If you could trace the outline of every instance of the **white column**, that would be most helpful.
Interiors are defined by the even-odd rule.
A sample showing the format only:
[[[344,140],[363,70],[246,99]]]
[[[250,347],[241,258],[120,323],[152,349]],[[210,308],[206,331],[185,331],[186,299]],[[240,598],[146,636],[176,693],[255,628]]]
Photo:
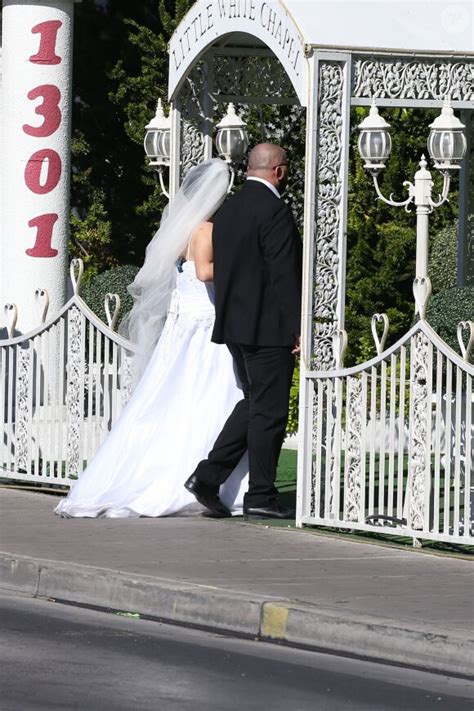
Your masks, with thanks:
[[[18,331],[25,332],[38,325],[34,296],[35,288],[46,288],[50,297],[50,316],[65,303],[68,259],[67,251],[69,215],[70,136],[73,21],[73,0],[3,0],[2,35],[2,91],[1,114],[2,118],[1,173],[1,255],[0,290],[1,320],[4,302],[15,302],[19,310]]]

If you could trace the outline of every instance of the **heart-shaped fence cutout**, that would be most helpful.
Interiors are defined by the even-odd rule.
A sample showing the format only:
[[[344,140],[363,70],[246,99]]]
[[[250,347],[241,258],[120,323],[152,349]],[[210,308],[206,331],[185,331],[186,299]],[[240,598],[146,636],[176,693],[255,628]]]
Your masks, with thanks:
[[[115,330],[116,323],[118,318],[121,302],[119,295],[114,293],[107,293],[105,297],[104,307],[107,319],[108,326],[111,330]],[[111,305],[114,301],[114,310],[112,315],[111,311]]]
[[[464,362],[469,362],[470,355],[474,345],[474,321],[461,321],[457,327],[457,337]],[[467,330],[467,341],[465,334]]]
[[[428,301],[432,292],[432,285],[429,277],[416,277],[413,283],[413,292],[420,319],[424,320],[425,318]]]
[[[6,325],[9,338],[13,338],[18,317],[18,309],[15,303],[8,303],[4,305],[4,312],[6,320]]]
[[[388,316],[384,313],[377,313],[372,316],[371,327],[372,333],[376,348],[377,354],[379,355],[383,352],[388,334],[389,328],[389,320]],[[378,325],[383,322],[383,328],[381,336],[379,338]]]
[[[44,325],[46,318],[49,307],[49,295],[46,289],[36,289],[35,294],[35,298],[37,311],[40,319],[40,323]]]
[[[73,287],[74,293],[76,296],[79,295],[80,291],[81,282],[84,270],[83,260],[79,258],[76,258],[71,261],[70,270],[70,276]]]
[[[339,329],[333,336],[333,346],[334,356],[337,368],[343,368],[344,357],[346,352],[348,343],[348,339],[347,332],[343,329]]]

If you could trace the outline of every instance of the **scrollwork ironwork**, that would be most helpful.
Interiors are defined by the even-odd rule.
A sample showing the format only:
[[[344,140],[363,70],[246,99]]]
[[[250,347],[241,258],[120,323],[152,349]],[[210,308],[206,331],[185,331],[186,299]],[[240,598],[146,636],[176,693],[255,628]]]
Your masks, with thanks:
[[[315,247],[313,318],[332,322],[323,324],[316,322],[313,330],[314,353],[314,364],[317,369],[334,367],[332,339],[338,328],[336,321],[336,311],[339,290],[338,275],[339,262],[338,251],[343,186],[340,177],[342,154],[342,132],[343,128],[342,101],[344,86],[343,64],[336,62],[321,62],[319,69],[319,129],[317,147],[318,164],[317,171],[317,203]]]
[[[132,355],[122,351],[121,385],[122,397],[122,406],[125,407],[131,397],[132,391],[133,376],[132,359]]]
[[[313,352],[311,360],[311,368],[317,371],[326,370],[333,368],[335,364],[334,351],[334,338],[338,331],[338,327],[337,323],[325,323],[315,322],[313,328]]]
[[[15,450],[16,466],[19,471],[27,471],[28,453],[28,447],[30,439],[28,422],[29,418],[29,413],[28,400],[30,389],[30,348],[17,347],[17,392],[16,407],[15,430]]]
[[[362,457],[362,414],[365,410],[362,400],[362,382],[360,378],[347,378],[347,414],[348,420],[347,431],[345,471],[345,506],[344,519],[351,521],[361,521],[361,479]]]
[[[203,95],[205,83],[205,76],[203,63],[199,62],[186,78],[180,94],[180,99],[182,122],[181,145],[181,169],[183,177],[195,165],[201,162],[204,158],[204,123],[206,119],[203,103]]]
[[[82,408],[81,387],[83,380],[82,325],[82,315],[80,309],[73,305],[68,313],[68,359],[66,404],[68,413],[67,442],[67,478],[77,478],[82,468],[81,455],[81,425],[83,414]]]
[[[447,96],[454,100],[470,101],[474,100],[474,62],[444,61],[427,60],[423,61],[414,61],[409,59],[362,58],[353,60],[353,97],[366,98],[410,99],[423,100],[444,100]]]
[[[280,61],[274,56],[223,55],[215,53],[214,58],[214,85],[213,94],[217,97],[221,95],[243,97],[244,95],[247,99],[258,98],[260,103],[266,102],[271,103],[271,99],[286,97],[290,99],[292,103],[299,103],[290,80]]]
[[[412,365],[412,408],[410,433],[411,431],[410,482],[409,500],[410,504],[410,517],[412,528],[416,530],[424,529],[424,512],[426,477],[426,472],[430,470],[431,465],[429,440],[430,428],[429,416],[430,408],[428,383],[429,373],[429,356],[430,342],[423,332],[418,332],[413,338],[411,351]]]

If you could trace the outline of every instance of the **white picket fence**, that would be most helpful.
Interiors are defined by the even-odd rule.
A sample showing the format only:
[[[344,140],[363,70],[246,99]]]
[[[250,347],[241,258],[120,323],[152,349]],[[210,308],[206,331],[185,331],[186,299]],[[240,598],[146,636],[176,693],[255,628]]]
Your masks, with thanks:
[[[388,322],[383,314],[373,318],[373,331],[378,354],[374,359],[353,368],[343,368],[343,353],[347,335],[339,334],[339,369],[315,372],[302,369],[303,380],[311,386],[305,405],[304,428],[299,450],[299,523],[365,531],[381,530],[390,534],[473,544],[474,482],[474,369],[468,360],[474,344],[474,323],[465,321],[458,329],[461,357],[445,344],[423,318],[398,343],[384,351]],[[117,295],[106,295],[107,325],[93,314],[79,295],[82,262],[75,259],[70,268],[75,293],[58,315],[46,321],[47,293],[37,290],[40,326],[30,333],[15,336],[16,309],[12,304],[7,306],[9,337],[0,341],[0,414],[3,418],[0,443],[0,477],[6,480],[70,487],[80,475],[128,401],[131,391],[131,359],[135,346],[114,332],[120,306]],[[376,328],[383,321],[384,332],[379,338]]]
[[[130,396],[132,344],[113,332],[120,306],[118,296],[109,294],[106,298],[108,326],[95,316],[79,295],[82,262],[75,259],[71,265],[71,276],[75,293],[56,316],[46,321],[47,294],[39,289],[36,293],[41,323],[37,330],[15,337],[16,307],[10,304],[5,307],[9,320],[9,338],[0,341],[0,413],[3,418],[0,445],[0,478],[45,484],[69,486],[79,475],[105,437]],[[114,301],[114,313],[109,309]]]
[[[473,386],[474,368],[468,362],[474,339],[474,324],[466,321],[459,325],[458,333],[462,357],[456,354],[423,319],[390,349],[383,350],[388,324],[387,316],[377,314],[372,321],[378,352],[377,357],[357,367],[305,373],[312,387],[306,404],[313,426],[306,434],[300,484],[301,509],[300,523],[364,531],[378,530],[396,535],[473,544],[474,482],[474,403]],[[385,321],[384,337],[379,341],[376,331],[377,321]]]

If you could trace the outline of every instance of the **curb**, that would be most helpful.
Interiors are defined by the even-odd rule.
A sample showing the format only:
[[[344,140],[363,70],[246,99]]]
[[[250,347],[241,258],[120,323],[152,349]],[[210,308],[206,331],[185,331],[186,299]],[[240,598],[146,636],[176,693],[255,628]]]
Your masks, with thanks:
[[[212,631],[256,638],[263,641],[284,643],[319,651],[364,658],[372,661],[396,664],[446,674],[471,678],[474,665],[474,639],[444,630],[426,630],[421,626],[401,624],[394,620],[352,614],[341,617],[341,611],[327,607],[317,607],[295,601],[274,599],[197,584],[174,581],[104,569],[0,553],[0,590],[19,593],[35,597],[50,598],[99,608],[133,612],[159,619],[163,622],[195,626]]]

